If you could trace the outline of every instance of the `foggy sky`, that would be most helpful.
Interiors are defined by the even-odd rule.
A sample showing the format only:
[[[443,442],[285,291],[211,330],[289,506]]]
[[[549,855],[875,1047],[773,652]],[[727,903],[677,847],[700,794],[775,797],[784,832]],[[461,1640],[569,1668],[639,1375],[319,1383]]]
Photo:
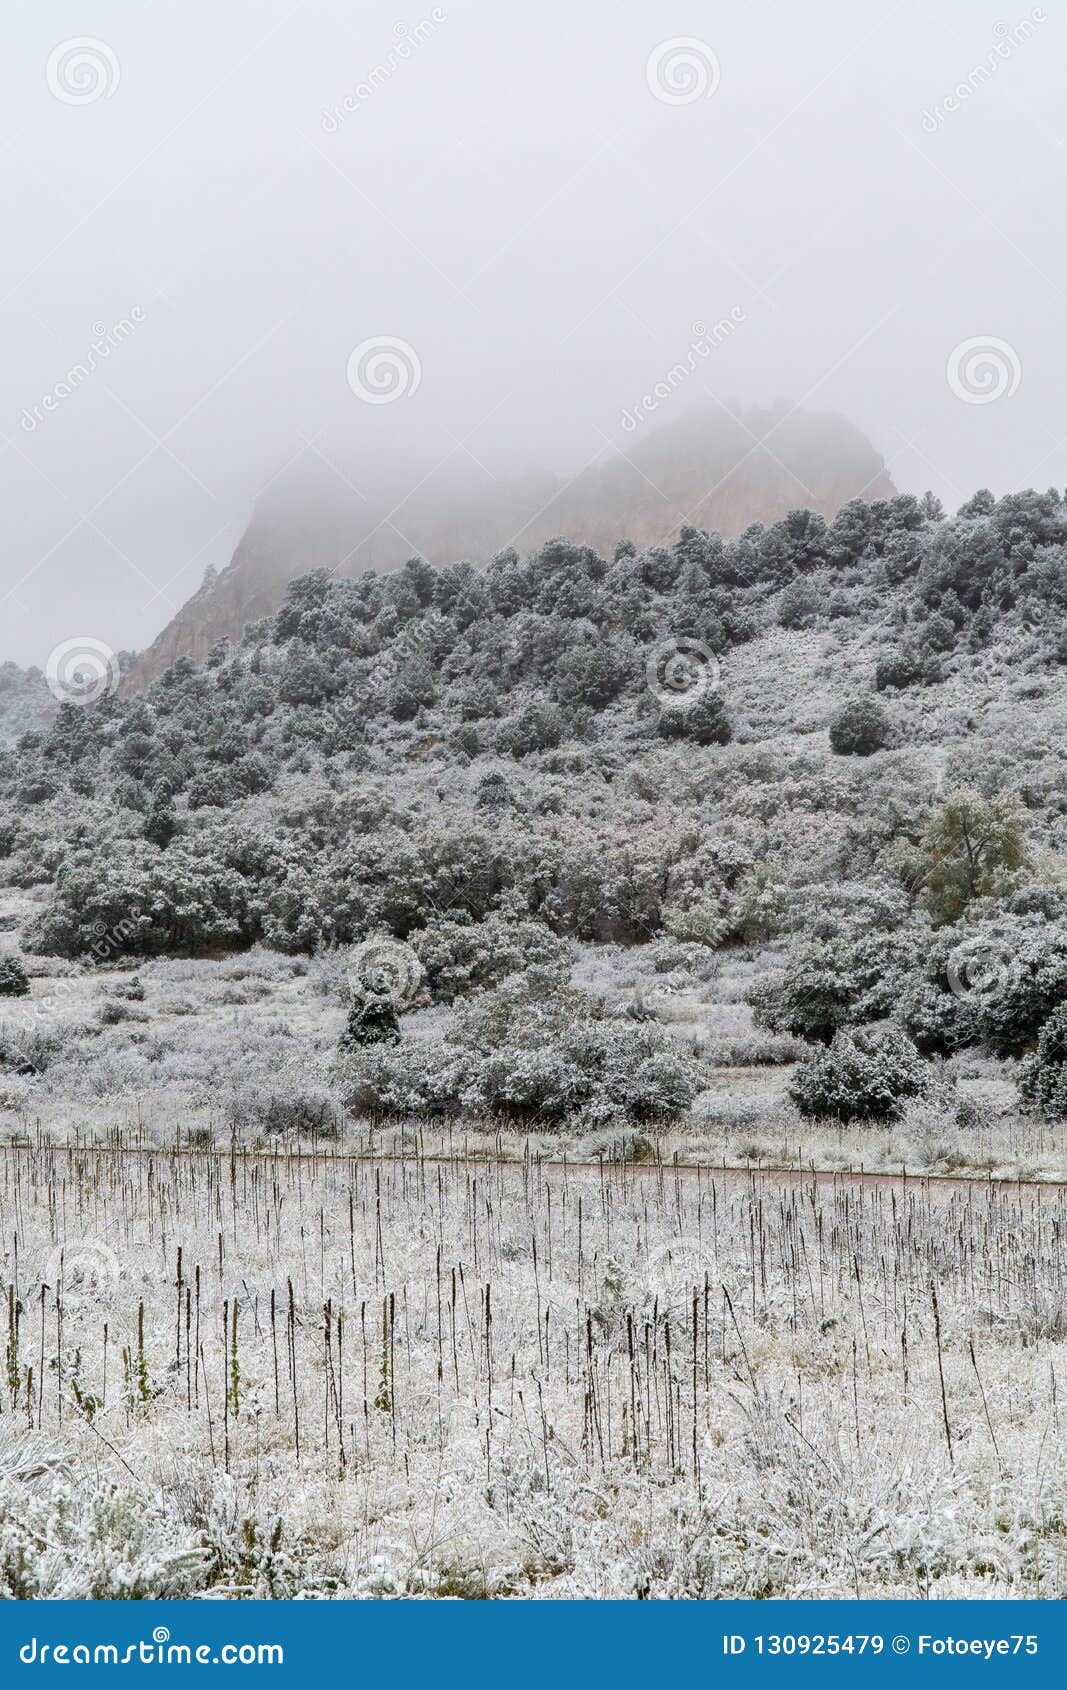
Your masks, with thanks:
[[[737,324],[656,414],[668,422],[684,403],[786,401],[845,413],[869,434],[901,489],[934,488],[952,509],[974,490],[1067,482],[1065,391],[1064,7],[957,1],[879,5],[540,0],[535,7],[448,0],[439,6],[335,0],[189,0],[179,9],[152,0],[8,0],[3,61],[3,414],[0,420],[0,657],[41,665],[58,641],[84,634],[130,648],[146,646],[212,565],[227,562],[259,490],[302,458],[332,464],[361,490],[420,478],[445,460],[481,477],[545,467],[566,475],[633,443],[621,420],[692,347],[695,324]],[[395,403],[367,404],[347,380],[352,349],[379,336],[405,342],[418,357],[418,385]],[[946,366],[963,342],[992,340],[996,399],[976,404],[954,392]],[[663,43],[686,38],[708,92],[689,101],[660,98],[688,87],[656,81]],[[88,36],[88,80],[57,48]]]

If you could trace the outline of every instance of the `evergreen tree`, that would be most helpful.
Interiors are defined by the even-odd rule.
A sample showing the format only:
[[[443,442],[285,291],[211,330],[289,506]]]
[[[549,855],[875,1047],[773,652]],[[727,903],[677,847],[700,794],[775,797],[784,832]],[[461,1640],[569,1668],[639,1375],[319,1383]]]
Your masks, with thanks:
[[[832,750],[837,754],[867,756],[887,745],[890,734],[890,720],[882,707],[875,698],[863,698],[846,703],[836,714],[830,723],[829,736]]]
[[[0,960],[0,996],[24,997],[30,994],[30,982],[21,961],[17,956],[10,955]]]
[[[177,819],[173,796],[169,782],[161,778],[154,786],[144,825],[144,837],[164,850],[173,838],[177,825]]]
[[[396,1007],[391,994],[374,992],[365,986],[354,987],[346,1027],[340,1038],[341,1049],[380,1044],[396,1044],[400,1042],[401,1034]]]

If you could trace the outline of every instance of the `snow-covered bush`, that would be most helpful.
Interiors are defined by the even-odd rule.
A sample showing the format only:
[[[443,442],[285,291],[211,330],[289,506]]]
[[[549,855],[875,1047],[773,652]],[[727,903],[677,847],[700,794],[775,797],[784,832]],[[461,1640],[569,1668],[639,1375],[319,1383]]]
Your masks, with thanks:
[[[37,1437],[15,1435],[12,1415],[4,1417],[9,1426],[0,1449],[0,1596],[10,1599],[138,1600],[189,1597],[202,1587],[208,1558],[196,1537],[155,1495],[141,1487],[133,1491],[100,1481],[92,1472],[76,1477],[63,1457]]]
[[[709,688],[700,693],[692,702],[681,701],[665,706],[658,717],[657,732],[663,738],[691,740],[700,745],[726,745],[733,737],[733,725],[729,709],[719,690]]]
[[[884,747],[888,742],[891,730],[888,716],[875,698],[860,698],[843,705],[832,718],[829,730],[831,749],[839,755],[867,756]]]
[[[600,1019],[593,999],[561,985],[553,971],[534,967],[528,974],[469,1001],[445,1042],[407,1045],[394,1052],[346,1053],[340,1069],[352,1107],[379,1113],[421,1114],[466,1109],[522,1121],[666,1121],[682,1115],[698,1095],[700,1068],[681,1054],[668,1033],[658,1026]]]
[[[816,1050],[796,1069],[788,1091],[802,1114],[811,1118],[829,1117],[839,1120],[897,1118],[907,1099],[924,1094],[930,1083],[930,1070],[912,1042],[898,1027],[841,1028],[827,1048]]]
[[[893,1012],[901,976],[915,966],[923,944],[923,935],[908,932],[889,934],[876,933],[845,934],[832,939],[798,941],[791,950],[782,974],[759,979],[746,994],[757,1026],[827,1043],[841,1026],[880,1020]]]
[[[24,1019],[0,1021],[0,1067],[19,1073],[36,1073],[48,1067],[59,1058],[63,1049],[63,1041],[56,1027],[31,1019],[28,1013]]]
[[[477,989],[487,988],[519,970],[532,966],[566,967],[570,948],[540,922],[493,914],[480,923],[442,919],[410,934],[408,941],[423,967],[426,985],[434,1002],[448,1003]]]
[[[497,730],[494,742],[495,749],[500,753],[520,759],[539,751],[547,750],[558,746],[565,736],[566,722],[563,713],[557,705],[549,702],[533,702],[503,722]]]
[[[226,1099],[226,1125],[237,1130],[242,1136],[275,1137],[315,1136],[329,1138],[337,1136],[342,1126],[343,1112],[338,1096],[329,1086],[311,1081],[299,1073],[283,1074],[270,1079],[250,1078],[235,1086]]]
[[[811,626],[827,607],[825,586],[808,576],[798,576],[783,591],[779,605],[779,621],[784,628],[797,629]]]
[[[1067,1119],[1067,1001],[1046,1020],[1039,1033],[1036,1052],[1024,1061],[1020,1075],[1020,1092],[1023,1098],[1043,1115],[1057,1119]]]
[[[1031,1045],[1051,1013],[1067,996],[1067,923],[1035,917],[995,913],[979,921],[940,928],[930,935],[920,951],[915,966],[899,976],[895,1016],[924,1051],[949,1052],[969,1044],[986,1043],[999,1055],[1018,1055]]]
[[[1040,917],[994,917],[959,932],[957,967],[965,968],[973,957],[975,1011],[978,1034],[1000,1055],[1018,1054],[1035,1039],[1053,1011],[1067,999],[1067,921],[1049,922]]]

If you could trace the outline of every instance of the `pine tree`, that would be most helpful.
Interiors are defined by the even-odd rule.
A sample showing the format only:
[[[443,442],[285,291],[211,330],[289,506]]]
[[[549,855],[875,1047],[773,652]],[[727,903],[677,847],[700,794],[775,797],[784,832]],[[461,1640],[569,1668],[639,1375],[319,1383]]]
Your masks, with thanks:
[[[347,1025],[339,1040],[342,1048],[361,1047],[377,1044],[396,1044],[400,1042],[401,1034],[395,1003],[389,993],[379,993],[360,987],[353,990]]]
[[[0,996],[24,997],[30,994],[29,978],[18,956],[10,955],[0,960]]]

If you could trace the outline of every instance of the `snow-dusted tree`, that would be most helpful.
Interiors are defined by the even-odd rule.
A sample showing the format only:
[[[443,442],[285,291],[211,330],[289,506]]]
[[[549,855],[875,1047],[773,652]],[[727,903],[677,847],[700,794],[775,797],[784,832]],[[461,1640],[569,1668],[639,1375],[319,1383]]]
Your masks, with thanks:
[[[0,996],[22,997],[30,994],[30,981],[21,960],[16,955],[9,955],[0,959]]]
[[[161,848],[167,848],[177,828],[177,819],[173,796],[169,782],[161,779],[154,786],[144,824],[144,837]]]
[[[866,756],[885,747],[890,737],[891,725],[885,710],[875,698],[867,697],[847,702],[833,715],[829,730],[831,748],[836,754]]]
[[[401,1036],[398,1014],[394,1000],[388,992],[377,993],[364,986],[354,986],[346,1025],[339,1042],[343,1051],[373,1045],[399,1043]]]
[[[812,1118],[828,1117],[841,1120],[894,1118],[901,1113],[907,1100],[923,1094],[930,1085],[930,1069],[903,1031],[892,1027],[840,1029],[828,1048],[816,1050],[797,1068],[788,1091],[802,1114]]]
[[[1067,1002],[1063,1002],[1047,1020],[1039,1033],[1036,1052],[1024,1062],[1020,1077],[1020,1091],[1023,1098],[1045,1116],[1057,1119],[1067,1119]]]
[[[937,923],[954,923],[977,897],[1005,897],[1025,882],[1028,857],[1023,809],[1017,795],[1003,790],[988,799],[971,786],[954,789],[932,814],[917,844],[901,837],[885,853],[885,866],[897,875],[911,896],[919,896]]]

